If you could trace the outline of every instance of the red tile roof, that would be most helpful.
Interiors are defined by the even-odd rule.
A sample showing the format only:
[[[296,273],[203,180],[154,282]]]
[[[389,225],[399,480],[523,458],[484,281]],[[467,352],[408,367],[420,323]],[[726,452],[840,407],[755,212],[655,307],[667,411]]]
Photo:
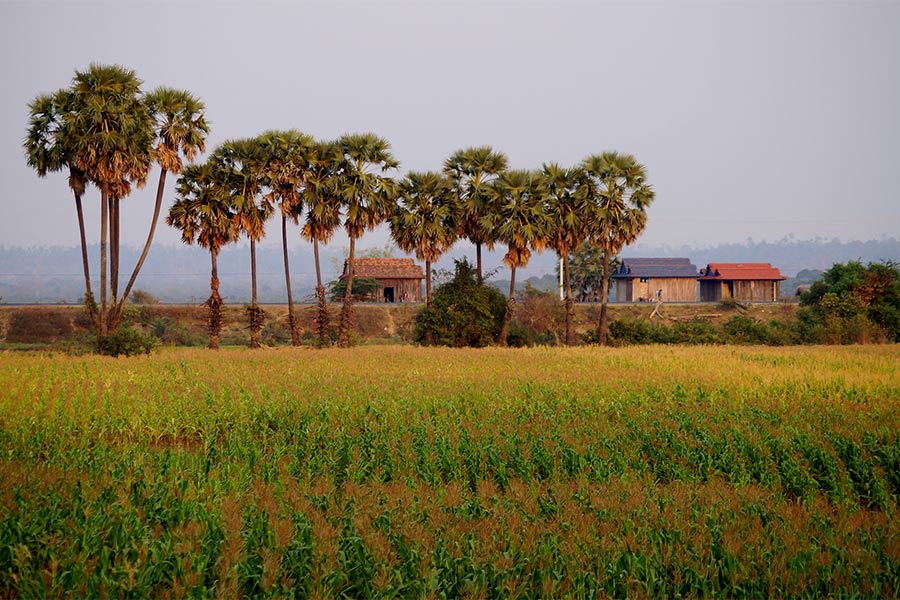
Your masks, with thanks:
[[[699,280],[784,280],[785,278],[780,272],[778,268],[773,266],[769,263],[709,263],[706,268],[701,270]]]
[[[355,267],[355,277],[363,277],[377,279],[421,279],[425,277],[422,267],[416,264],[412,258],[358,258],[354,259]],[[346,277],[347,265],[345,260],[344,271],[340,278]]]

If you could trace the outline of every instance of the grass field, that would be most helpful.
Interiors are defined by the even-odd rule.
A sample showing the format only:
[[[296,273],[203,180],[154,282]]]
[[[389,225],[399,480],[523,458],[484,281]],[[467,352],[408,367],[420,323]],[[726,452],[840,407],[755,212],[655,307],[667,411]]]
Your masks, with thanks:
[[[895,346],[822,348],[670,347],[452,350],[385,345],[344,351],[298,349],[209,351],[172,349],[135,359],[0,352],[0,597],[452,597],[899,596],[900,574],[900,354]]]

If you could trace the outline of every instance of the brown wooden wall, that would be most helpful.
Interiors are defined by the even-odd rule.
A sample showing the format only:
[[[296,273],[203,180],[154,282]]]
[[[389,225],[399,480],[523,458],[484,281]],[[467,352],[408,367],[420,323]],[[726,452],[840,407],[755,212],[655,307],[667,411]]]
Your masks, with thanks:
[[[734,281],[734,298],[741,301],[758,302],[772,302],[777,301],[779,294],[780,282],[776,281],[754,280],[746,281]]]
[[[737,281],[700,281],[700,296],[701,302],[716,302],[731,298],[743,302],[774,302],[778,300],[780,295],[780,281],[754,280],[741,280]]]
[[[663,289],[662,298],[664,302],[697,302],[697,280],[690,278],[647,278],[647,282],[641,282],[639,277],[629,279],[618,279],[616,287],[616,302],[639,302],[641,298],[645,300],[656,299],[656,290]]]
[[[376,302],[385,302],[385,288],[393,288],[393,302],[400,302],[401,294],[405,291],[409,297],[408,301],[413,302],[421,302],[423,298],[422,291],[422,281],[415,279],[377,279],[378,285],[375,295]]]

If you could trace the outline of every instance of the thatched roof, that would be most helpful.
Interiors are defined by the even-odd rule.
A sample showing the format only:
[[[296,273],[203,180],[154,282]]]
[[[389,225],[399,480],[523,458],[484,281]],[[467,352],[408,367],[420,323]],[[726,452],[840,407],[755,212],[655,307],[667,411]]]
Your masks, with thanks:
[[[415,263],[412,258],[356,258],[354,262],[355,266],[355,277],[362,277],[376,279],[424,279],[425,275],[421,266]],[[349,268],[346,260],[341,278],[346,277]]]

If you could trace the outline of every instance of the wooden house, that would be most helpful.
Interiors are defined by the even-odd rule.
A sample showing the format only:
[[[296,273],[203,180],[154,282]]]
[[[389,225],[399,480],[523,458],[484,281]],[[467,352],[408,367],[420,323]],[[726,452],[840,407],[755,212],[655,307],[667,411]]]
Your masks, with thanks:
[[[615,301],[624,303],[648,301],[660,298],[666,302],[697,302],[697,267],[687,258],[625,258],[610,278],[616,283]]]
[[[377,284],[375,299],[380,302],[422,302],[422,281],[425,277],[422,267],[416,264],[412,258],[356,258],[354,262],[355,278],[368,278],[376,280]],[[348,274],[348,264],[345,260],[343,273],[339,278],[344,279]]]
[[[710,263],[700,274],[700,297],[702,302],[715,302],[727,299],[732,299],[744,302],[777,302],[780,295],[780,284],[785,278],[777,268],[768,263]]]

